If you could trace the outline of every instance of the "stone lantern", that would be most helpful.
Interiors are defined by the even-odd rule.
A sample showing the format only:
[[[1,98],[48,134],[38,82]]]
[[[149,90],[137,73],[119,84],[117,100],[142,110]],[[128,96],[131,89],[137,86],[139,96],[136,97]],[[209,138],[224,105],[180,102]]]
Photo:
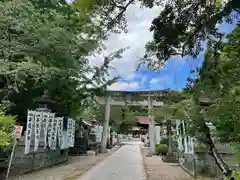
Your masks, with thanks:
[[[45,90],[43,95],[39,98],[35,99],[35,104],[37,105],[37,109],[36,110],[38,111],[49,112],[51,111],[49,107],[49,105],[52,105],[54,103],[52,99],[50,98],[48,94],[48,90]]]
[[[37,105],[37,106],[36,110],[42,112],[51,112],[50,107],[48,107],[54,103],[54,101],[49,97],[48,92],[48,90],[45,90],[42,96],[38,98],[37,97],[34,101],[35,105]],[[44,142],[44,134],[43,130],[44,132],[43,124],[41,124],[40,142],[38,143],[43,144]],[[33,131],[32,134],[33,137],[35,136],[35,132]],[[33,129],[34,129],[35,124],[33,124]],[[33,139],[32,137],[32,142],[33,144],[33,140],[34,138]]]
[[[203,107],[207,107],[211,105],[212,105],[212,99],[210,97],[212,96],[209,96],[210,94],[206,92],[202,91],[201,91],[197,99],[197,104]]]
[[[203,107],[207,107],[211,105],[212,103],[211,99],[206,97],[200,97],[198,100],[198,104]]]

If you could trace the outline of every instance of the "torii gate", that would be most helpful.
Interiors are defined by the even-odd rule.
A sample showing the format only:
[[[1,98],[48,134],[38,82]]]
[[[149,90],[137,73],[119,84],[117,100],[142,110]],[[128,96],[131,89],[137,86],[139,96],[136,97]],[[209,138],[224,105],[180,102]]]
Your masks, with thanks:
[[[110,115],[111,105],[124,106],[127,102],[132,106],[148,106],[149,127],[150,146],[151,152],[151,153],[155,153],[156,140],[155,127],[155,121],[152,112],[153,107],[159,107],[163,106],[163,102],[161,101],[157,102],[156,100],[152,100],[154,96],[163,96],[165,95],[169,92],[165,90],[161,90],[159,91],[107,91],[105,96],[105,100],[101,97],[98,98],[98,103],[99,101],[100,105],[105,105],[105,116],[103,124],[103,129],[101,145],[101,152],[105,152],[106,151],[107,139],[108,130]],[[138,97],[142,97],[142,99],[140,100],[136,100],[133,98],[137,96]]]

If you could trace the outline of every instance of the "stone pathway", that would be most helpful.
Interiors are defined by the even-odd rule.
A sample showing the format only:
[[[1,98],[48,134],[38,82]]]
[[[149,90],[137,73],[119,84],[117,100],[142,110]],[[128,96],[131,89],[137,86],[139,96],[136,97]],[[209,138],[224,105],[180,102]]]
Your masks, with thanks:
[[[142,157],[139,143],[134,143],[124,146],[119,150],[107,158],[99,164],[90,170],[83,176],[78,178],[77,180],[146,180],[146,176],[144,168],[143,161]]]

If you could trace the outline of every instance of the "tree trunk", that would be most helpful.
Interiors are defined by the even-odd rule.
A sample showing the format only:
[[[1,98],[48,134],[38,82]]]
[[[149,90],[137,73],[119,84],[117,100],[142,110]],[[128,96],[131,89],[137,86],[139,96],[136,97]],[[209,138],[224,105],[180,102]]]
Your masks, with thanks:
[[[101,142],[100,147],[101,153],[105,153],[106,151],[107,144],[108,140],[108,130],[109,126],[110,114],[110,102],[111,98],[110,96],[106,96],[105,101],[105,118],[103,122],[103,129]]]
[[[225,176],[229,176],[232,172],[228,166],[224,161],[220,155],[219,154],[211,137],[210,129],[209,128],[206,124],[204,120],[203,125],[203,130],[205,134],[206,137],[205,142],[208,145],[210,153],[211,153],[212,157],[213,157],[216,164],[224,174]]]
[[[167,120],[167,129],[168,143],[168,154],[172,154],[172,135],[171,124],[171,120]]]
[[[220,155],[219,154],[211,137],[210,129],[209,128],[205,122],[205,120],[202,114],[201,113],[201,106],[199,102],[200,102],[198,96],[195,94],[193,97],[194,104],[195,104],[197,108],[195,110],[195,115],[196,115],[200,118],[196,120],[198,121],[198,125],[200,125],[201,131],[204,133],[205,137],[203,142],[207,145],[212,156],[213,157],[216,164],[225,176],[230,177],[232,173],[232,171],[224,161]],[[203,106],[207,106],[209,105],[205,105]],[[232,180],[234,180],[233,178]]]

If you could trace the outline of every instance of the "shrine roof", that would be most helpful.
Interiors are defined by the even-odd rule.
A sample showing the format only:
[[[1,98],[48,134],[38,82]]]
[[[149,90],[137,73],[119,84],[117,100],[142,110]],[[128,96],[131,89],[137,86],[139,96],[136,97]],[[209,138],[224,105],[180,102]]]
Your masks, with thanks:
[[[137,122],[143,125],[148,125],[149,123],[149,117],[147,116],[136,116],[136,118]]]

